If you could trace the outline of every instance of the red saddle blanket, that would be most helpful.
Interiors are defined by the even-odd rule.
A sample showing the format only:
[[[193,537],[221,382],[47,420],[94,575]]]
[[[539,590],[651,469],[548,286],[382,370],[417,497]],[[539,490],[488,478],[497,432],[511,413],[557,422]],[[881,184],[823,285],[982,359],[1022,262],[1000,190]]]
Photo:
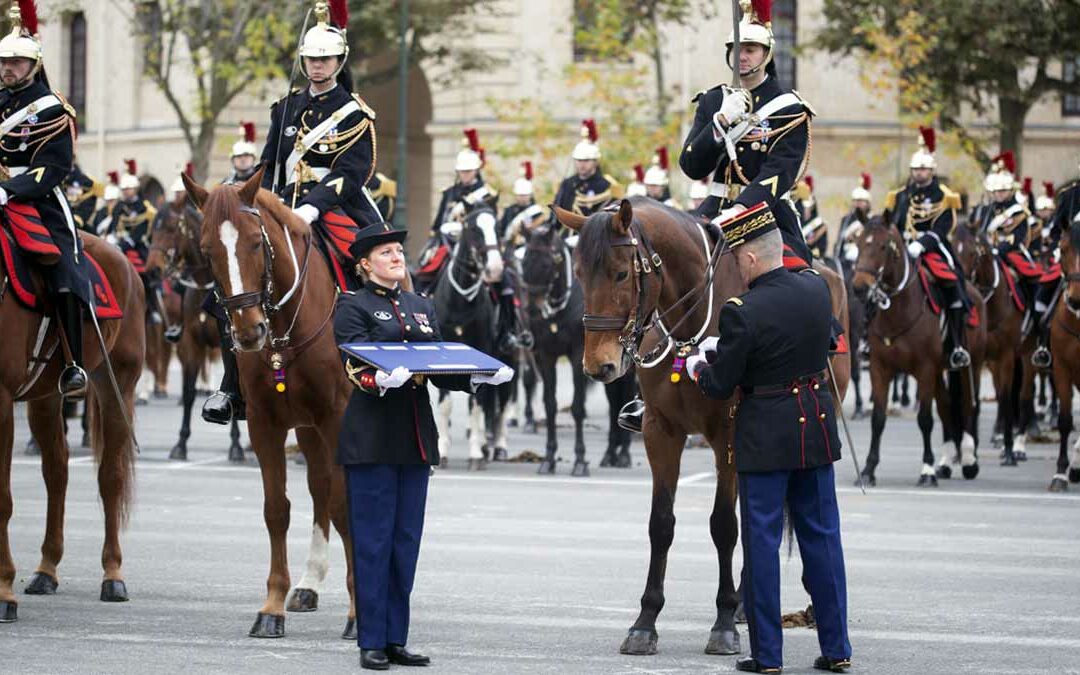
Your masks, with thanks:
[[[919,279],[927,299],[928,306],[935,315],[940,315],[944,303],[942,297],[942,289],[932,281],[938,279],[945,282],[956,283],[957,277],[940,254],[932,253],[923,256],[918,267]],[[977,308],[973,305],[968,312],[967,324],[972,327],[978,327],[980,319]]]
[[[1004,261],[997,259],[997,263],[999,266],[1001,276],[1005,279],[1011,297],[1015,305],[1020,312],[1026,311],[1026,303],[1017,286],[1016,281]],[[1040,268],[1039,272],[1041,277],[1042,270]]]
[[[355,290],[359,285],[358,278],[352,269],[355,264],[350,248],[357,238],[360,228],[355,222],[341,211],[329,211],[323,215],[314,230],[318,233],[321,247],[325,254],[338,287],[342,290]]]
[[[59,260],[60,252],[46,229],[42,226],[37,211],[30,205],[33,215],[26,215],[26,221],[31,226],[24,228],[17,222],[12,209],[8,209],[8,219],[13,227],[0,230],[0,252],[9,285],[16,300],[23,306],[32,311],[44,312],[44,304],[42,298],[45,292],[33,274],[31,256],[45,264],[55,264]],[[78,263],[85,268],[93,290],[96,317],[100,320],[123,318],[123,311],[108,279],[98,262],[85,249]],[[21,211],[27,205],[19,205]],[[35,216],[37,227],[33,227]]]

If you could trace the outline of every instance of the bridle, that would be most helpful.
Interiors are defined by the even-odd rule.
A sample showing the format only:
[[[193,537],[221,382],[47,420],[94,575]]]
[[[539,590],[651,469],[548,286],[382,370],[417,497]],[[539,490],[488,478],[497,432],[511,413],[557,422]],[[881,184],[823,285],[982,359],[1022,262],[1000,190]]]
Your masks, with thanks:
[[[974,243],[976,250],[976,254],[974,264],[972,264],[972,278],[970,280],[976,287],[983,296],[984,300],[988,302],[995,294],[1000,284],[1001,278],[1001,262],[989,249],[988,245],[977,239]],[[985,257],[990,257],[993,271],[993,280],[989,288],[985,289],[977,283],[979,264]]]
[[[187,243],[189,248],[195,251],[197,256],[197,239],[189,229],[187,222],[187,207],[181,209],[177,217],[175,228],[170,230],[165,230],[164,221],[158,231],[165,231],[173,236],[172,246],[167,247],[153,244],[149,247],[150,252],[159,251],[165,260],[165,275],[177,284],[193,290],[210,290],[216,285],[213,279],[201,284],[193,279],[194,275],[185,276],[184,272],[190,272],[187,256],[181,256],[178,250],[178,241]],[[204,261],[193,268],[197,270],[207,269],[209,265]],[[170,211],[173,206],[169,205]]]
[[[723,255],[731,252],[722,233],[716,245],[710,250],[707,234],[702,226],[698,225],[704,242],[707,262],[706,275],[702,283],[688,291],[663,312],[658,306],[663,287],[662,258],[655,250],[635,216],[627,229],[627,234],[610,242],[610,248],[633,247],[632,268],[634,278],[635,310],[622,316],[585,314],[583,318],[585,331],[600,332],[620,331],[618,342],[638,367],[651,368],[662,362],[673,348],[680,353],[697,344],[707,330],[712,321],[714,297],[713,282],[718,264]],[[708,301],[707,316],[700,329],[689,340],[679,341],[672,336],[694,313],[707,297]],[[640,351],[644,336],[655,327],[662,335],[655,347],[643,355]],[[670,329],[663,322],[672,312],[691,299],[695,300]],[[654,274],[658,275],[657,301],[650,310],[647,306],[649,279]],[[604,210],[613,217],[612,211]]]
[[[464,299],[467,303],[471,303],[475,300],[484,284],[483,272],[484,264],[481,256],[492,250],[498,250],[496,246],[490,246],[485,243],[483,247],[466,246],[465,250],[468,254],[467,258],[469,265],[464,269],[470,279],[464,285],[455,278],[455,267],[463,245],[466,239],[466,232],[470,230],[480,231],[479,227],[469,217],[463,223],[461,234],[452,249],[446,272],[448,278],[448,282],[455,292]],[[475,274],[475,281],[470,280]]]
[[[564,239],[554,234],[548,243],[533,243],[551,230],[544,231],[538,230],[533,233],[525,247],[527,257],[530,251],[539,254],[548,253],[554,265],[559,263],[558,256],[562,256],[563,268],[561,289],[556,295],[556,282],[560,280],[558,275],[553,275],[547,283],[535,284],[524,281],[524,285],[531,299],[533,293],[544,296],[542,302],[538,307],[542,319],[550,319],[562,311],[568,306],[571,296],[573,279],[571,254]],[[530,307],[534,306],[530,300]]]
[[[884,312],[891,307],[891,300],[905,290],[911,280],[911,261],[906,251],[902,252],[894,237],[889,236],[884,261],[875,269],[870,269],[856,264],[855,272],[860,272],[871,275],[875,281],[869,289],[868,302],[875,304]],[[890,291],[883,278],[886,268],[893,256],[900,256],[904,263],[904,272],[900,284]]]

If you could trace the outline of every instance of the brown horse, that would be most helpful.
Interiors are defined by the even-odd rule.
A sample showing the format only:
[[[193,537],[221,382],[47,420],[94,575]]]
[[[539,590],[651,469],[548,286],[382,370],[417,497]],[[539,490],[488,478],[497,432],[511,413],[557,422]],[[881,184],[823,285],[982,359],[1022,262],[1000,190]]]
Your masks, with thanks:
[[[560,223],[581,233],[575,255],[575,272],[585,295],[585,349],[583,359],[585,374],[605,384],[616,380],[636,364],[642,394],[646,407],[642,430],[653,481],[649,530],[651,554],[641,610],[619,651],[628,654],[656,654],[657,645],[656,619],[664,603],[663,585],[675,522],[673,508],[683,448],[688,434],[701,433],[713,449],[718,482],[709,526],[719,563],[719,586],[716,598],[717,616],[705,648],[708,654],[734,654],[741,650],[734,617],[738,599],[733,580],[732,554],[737,538],[735,465],[730,445],[733,439],[732,402],[707,399],[681,370],[681,361],[703,335],[717,335],[719,306],[728,297],[746,291],[731,256],[725,255],[723,243],[715,243],[707,229],[685,214],[645,198],[623,200],[617,210],[604,210],[586,218],[555,208]]]
[[[1003,466],[1016,466],[1018,457],[1014,455],[1015,387],[1018,382],[1018,360],[1030,354],[1034,347],[1033,340],[1023,340],[1024,311],[1016,304],[1012,291],[1018,283],[1011,271],[995,253],[985,236],[975,233],[969,227],[957,227],[953,234],[953,247],[960,265],[966,272],[968,281],[976,287],[986,306],[986,322],[987,326],[985,364],[991,373],[996,395],[1003,447]],[[1016,443],[1016,453],[1023,452],[1023,435]]]
[[[182,177],[189,195],[204,214],[199,248],[205,253],[231,323],[231,333],[237,349],[241,387],[246,401],[248,433],[261,470],[264,494],[264,518],[272,547],[266,599],[249,634],[253,637],[283,637],[286,603],[290,582],[287,558],[287,532],[290,522],[290,503],[286,495],[285,439],[293,428],[306,461],[307,481],[313,503],[314,525],[306,572],[288,602],[289,611],[314,611],[318,605],[318,592],[328,568],[328,545],[330,520],[343,540],[348,568],[347,581],[350,599],[346,636],[355,630],[351,547],[347,526],[343,470],[333,461],[339,429],[351,388],[344,374],[330,322],[337,294],[329,265],[315,248],[314,232],[272,193],[261,189],[262,169],[242,185],[218,185],[209,192],[186,176]]]
[[[181,331],[177,352],[182,368],[182,399],[183,413],[179,439],[170,452],[170,459],[187,460],[187,442],[191,434],[191,415],[196,393],[197,379],[212,357],[221,347],[220,333],[214,317],[207,314],[201,307],[215,285],[209,263],[199,250],[201,214],[189,205],[185,194],[167,206],[152,235],[147,267],[183,290],[179,322]],[[228,459],[234,463],[244,463],[244,451],[240,441],[239,423],[234,419],[231,425]]]
[[[897,373],[910,373],[918,383],[918,423],[923,439],[923,463],[918,486],[937,486],[937,477],[950,478],[953,453],[944,450],[936,473],[930,439],[933,427],[932,402],[936,399],[946,439],[955,445],[962,458],[962,471],[965,478],[974,479],[978,472],[977,445],[977,419],[978,381],[986,340],[986,313],[982,298],[968,282],[968,293],[979,318],[978,326],[967,328],[967,346],[972,358],[969,371],[950,373],[948,387],[943,379],[944,355],[938,317],[931,311],[916,262],[909,257],[899,230],[875,215],[856,242],[859,251],[854,280],[856,291],[869,294],[869,300],[877,305],[868,326],[873,410],[870,447],[862,474],[863,484],[876,485],[875,471],[880,459],[880,443],[885,424],[889,385]]]
[[[0,354],[0,623],[17,620],[17,602],[12,588],[16,571],[8,539],[8,526],[13,507],[10,478],[14,424],[14,401],[26,401],[30,429],[41,448],[42,471],[47,493],[47,512],[42,557],[24,592],[28,594],[54,594],[59,582],[57,569],[65,549],[63,532],[69,451],[66,441],[57,382],[65,360],[55,320],[45,321],[42,315],[21,307],[10,292],[5,296],[8,279],[0,265],[0,322],[5,328]],[[85,366],[92,385],[87,403],[92,411],[90,418],[91,443],[98,466],[98,483],[105,516],[105,541],[102,553],[103,577],[100,600],[114,602],[128,600],[121,567],[120,531],[126,524],[134,491],[135,449],[128,420],[133,420],[135,391],[145,357],[145,302],[142,282],[121,251],[93,236],[79,232],[85,249],[100,264],[114,291],[124,317],[100,324],[122,400],[118,401],[93,328],[88,319],[84,329]]]
[[[161,284],[156,284],[154,293],[146,300],[149,308],[146,319],[146,366],[152,378],[151,391],[153,398],[162,399],[167,398],[168,372],[174,349],[173,345],[164,337],[167,327],[180,321],[182,312],[180,296]],[[143,401],[145,394],[140,394],[140,405]],[[151,273],[148,265],[147,274]]]
[[[1080,483],[1080,439],[1075,446],[1071,467],[1068,458],[1068,447],[1069,437],[1074,428],[1071,407],[1074,387],[1080,387],[1080,224],[1073,223],[1061,241],[1061,264],[1065,287],[1063,300],[1059,302],[1052,319],[1050,339],[1053,356],[1052,369],[1054,386],[1059,399],[1059,411],[1057,425],[1060,436],[1056,470],[1049,487],[1050,492],[1061,492],[1067,490],[1069,483]]]

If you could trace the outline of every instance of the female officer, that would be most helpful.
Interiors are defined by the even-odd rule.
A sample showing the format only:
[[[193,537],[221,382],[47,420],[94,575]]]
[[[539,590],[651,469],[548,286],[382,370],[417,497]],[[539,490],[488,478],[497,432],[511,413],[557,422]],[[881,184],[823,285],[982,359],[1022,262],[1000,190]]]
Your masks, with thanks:
[[[430,466],[439,465],[438,438],[425,378],[399,366],[387,374],[346,356],[344,360],[347,375],[357,388],[348,404],[338,442],[337,461],[345,466],[356,586],[356,609],[361,668],[386,670],[390,665],[426,666],[430,658],[406,651],[409,621],[409,597],[413,584],[421,538]],[[432,301],[399,288],[407,273],[402,243],[406,233],[380,223],[362,229],[351,251],[369,280],[361,290],[339,296],[333,324],[338,344],[362,342],[439,342],[441,338]],[[513,371],[505,367],[493,376],[434,376],[430,378],[438,388],[467,391],[481,384],[499,384],[509,380]]]

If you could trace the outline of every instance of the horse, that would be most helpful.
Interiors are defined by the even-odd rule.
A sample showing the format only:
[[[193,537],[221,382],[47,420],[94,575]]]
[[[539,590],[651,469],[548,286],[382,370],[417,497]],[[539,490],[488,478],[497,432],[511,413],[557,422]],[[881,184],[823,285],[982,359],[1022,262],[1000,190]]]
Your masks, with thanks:
[[[1059,403],[1057,426],[1060,437],[1056,471],[1049,486],[1051,492],[1067,491],[1069,483],[1080,484],[1080,440],[1075,444],[1071,467],[1068,456],[1069,437],[1074,428],[1072,412],[1073,388],[1080,387],[1080,224],[1073,222],[1061,239],[1060,252],[1064,288],[1062,301],[1058,303],[1052,319],[1050,340],[1053,357],[1052,366],[1053,382]]]
[[[165,332],[169,326],[175,325],[181,320],[182,310],[180,297],[165,286],[160,278],[147,265],[145,274],[153,281],[144,286],[154,291],[147,299],[148,310],[146,318],[146,367],[150,372],[152,378],[150,393],[155,400],[167,398],[168,372],[174,349],[173,344],[166,339]],[[149,396],[144,393],[139,395],[141,405]]]
[[[58,569],[64,550],[64,517],[69,455],[61,412],[62,402],[56,384],[65,362],[66,343],[62,345],[56,321],[17,303],[11,282],[4,267],[0,264],[0,323],[6,328],[0,356],[0,623],[17,621],[17,601],[12,588],[16,571],[8,540],[8,527],[13,507],[10,477],[14,426],[14,401],[26,401],[29,426],[41,449],[42,472],[47,492],[47,518],[41,559],[23,592],[33,595],[52,595],[59,585]],[[97,262],[115,294],[116,307],[122,310],[122,317],[100,323],[107,361],[89,317],[84,319],[83,352],[91,386],[89,392],[91,445],[98,468],[98,485],[104,513],[105,535],[101,558],[104,573],[99,600],[118,603],[129,599],[123,573],[120,531],[127,525],[134,493],[136,448],[132,431],[136,386],[143,367],[146,346],[144,289],[140,278],[121,251],[94,236],[79,231],[85,252]],[[40,277],[34,272],[37,288],[42,289]]]
[[[619,649],[623,654],[656,654],[658,638],[655,622],[664,604],[663,585],[675,522],[673,510],[683,448],[688,434],[701,433],[714,451],[717,483],[709,530],[718,555],[719,583],[716,599],[717,615],[704,650],[710,654],[736,654],[740,649],[735,617],[738,599],[733,580],[732,554],[737,537],[736,498],[736,468],[734,464],[732,402],[707,399],[684,372],[686,358],[702,336],[718,334],[719,303],[746,290],[730,253],[715,229],[697,222],[689,215],[645,198],[634,197],[586,218],[556,207],[558,221],[581,234],[574,256],[574,273],[582,287],[585,307],[583,368],[588,377],[607,384],[622,376],[635,365],[646,409],[642,430],[652,477],[652,506],[649,520],[650,560],[640,612]],[[840,405],[848,382],[839,382],[843,359],[831,358],[837,377],[836,406]],[[845,304],[842,285],[834,273],[829,288],[835,306]]]
[[[525,291],[525,312],[535,343],[532,350],[542,382],[547,434],[546,454],[539,468],[541,474],[554,474],[557,458],[556,418],[557,412],[556,394],[557,388],[556,362],[564,355],[571,364],[574,391],[571,410],[575,426],[575,461],[571,474],[575,476],[589,476],[583,432],[585,413],[586,382],[582,362],[584,347],[584,326],[582,320],[584,301],[582,290],[572,271],[572,252],[565,239],[551,226],[542,226],[529,232],[522,262],[522,278]],[[630,451],[630,433],[617,424],[618,411],[635,395],[635,376],[632,368],[624,376],[604,385],[609,404],[608,443],[600,466],[626,468],[632,465]]]
[[[880,443],[885,424],[889,385],[897,373],[910,373],[917,381],[918,424],[923,440],[923,464],[917,484],[923,487],[937,486],[937,479],[951,477],[951,453],[943,449],[941,462],[935,471],[930,439],[933,427],[932,401],[936,400],[947,443],[952,440],[961,456],[962,470],[965,479],[975,479],[979,470],[977,451],[977,422],[978,380],[986,344],[986,306],[973,286],[963,278],[957,283],[966,283],[978,324],[967,328],[967,347],[972,357],[969,373],[950,372],[948,388],[943,380],[944,356],[938,318],[930,307],[932,301],[917,262],[910,258],[898,229],[875,215],[857,240],[858,253],[854,282],[856,290],[875,305],[868,329],[873,410],[871,420],[871,443],[861,477],[862,484],[876,486],[875,470],[880,460]]]
[[[431,292],[444,339],[459,341],[487,354],[495,354],[495,306],[490,286],[503,278],[503,263],[495,233],[495,217],[489,208],[481,207],[469,212],[462,223],[446,262],[439,272]],[[493,457],[504,459],[506,455],[505,419],[508,399],[513,386],[512,382],[496,387],[483,387],[469,399],[470,416],[468,470],[483,470],[488,461],[484,451],[494,447]],[[437,422],[441,463],[446,467],[451,441],[449,429],[452,404],[449,392],[440,389]]]
[[[179,322],[181,331],[177,351],[182,369],[182,400],[183,412],[179,439],[170,452],[170,459],[183,461],[187,460],[187,443],[191,433],[191,415],[196,395],[197,379],[215,351],[221,349],[220,333],[214,317],[208,315],[202,308],[205,299],[212,291],[215,284],[209,262],[199,249],[201,234],[201,217],[198,211],[187,204],[187,197],[183,196],[177,201],[167,205],[153,232],[146,268],[183,289]],[[231,425],[228,459],[231,463],[245,463],[244,449],[240,442],[239,423],[234,419]]]
[[[336,298],[335,280],[327,260],[316,250],[315,231],[269,191],[260,189],[264,167],[249,179],[240,185],[218,185],[209,191],[184,174],[185,190],[204,216],[199,241],[229,318],[246,405],[248,434],[262,475],[264,497],[263,514],[270,541],[271,555],[266,598],[248,635],[261,639],[285,636],[285,610],[297,612],[317,610],[319,591],[328,569],[329,528],[331,520],[343,542],[348,570],[346,578],[350,599],[348,619],[342,637],[356,637],[352,551],[348,532],[344,472],[333,460],[341,421],[352,388],[346,378],[330,324]],[[287,559],[287,533],[290,522],[290,502],[286,495],[285,439],[292,428],[306,461],[307,482],[314,512],[312,537],[305,572],[286,604],[290,581]]]

